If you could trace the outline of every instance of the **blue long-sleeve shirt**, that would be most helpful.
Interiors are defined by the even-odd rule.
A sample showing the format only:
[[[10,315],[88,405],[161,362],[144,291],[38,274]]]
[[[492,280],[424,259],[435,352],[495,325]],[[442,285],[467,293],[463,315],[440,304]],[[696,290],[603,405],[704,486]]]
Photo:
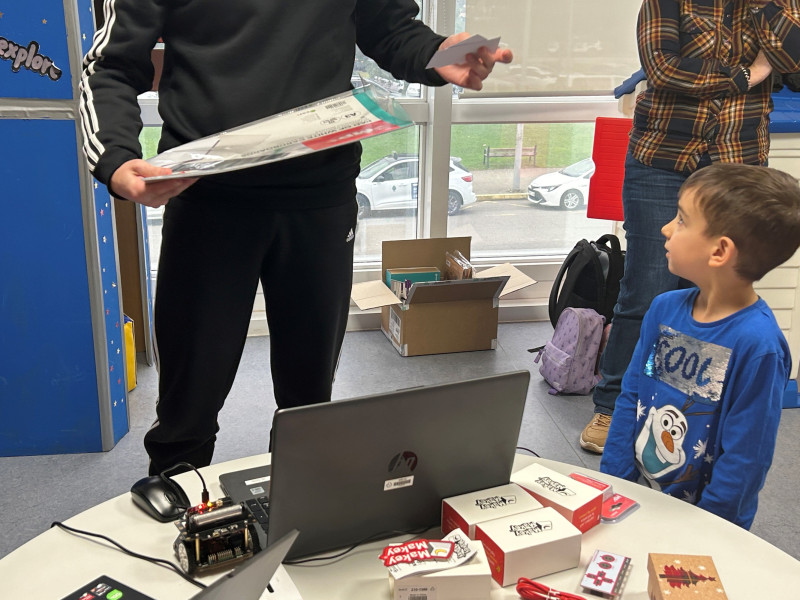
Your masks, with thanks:
[[[709,323],[695,321],[691,316],[697,288],[666,293],[656,298],[644,318],[640,338],[622,384],[622,393],[617,399],[601,463],[601,471],[633,481],[642,476],[655,488],[687,501],[749,530],[756,512],[758,491],[762,488],[773,457],[785,388],[792,368],[789,347],[768,305],[762,300],[723,319]]]

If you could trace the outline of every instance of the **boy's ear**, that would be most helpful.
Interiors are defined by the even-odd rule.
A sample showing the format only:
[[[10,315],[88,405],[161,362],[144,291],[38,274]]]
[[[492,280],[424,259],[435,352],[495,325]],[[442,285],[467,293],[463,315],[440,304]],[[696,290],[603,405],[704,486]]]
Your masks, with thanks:
[[[709,266],[716,268],[735,264],[738,254],[738,249],[732,239],[726,236],[720,236],[717,240],[709,259]]]

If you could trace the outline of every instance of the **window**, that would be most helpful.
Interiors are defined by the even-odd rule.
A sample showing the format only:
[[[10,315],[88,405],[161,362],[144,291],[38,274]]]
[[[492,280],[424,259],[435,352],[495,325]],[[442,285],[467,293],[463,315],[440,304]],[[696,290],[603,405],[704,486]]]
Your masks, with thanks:
[[[146,215],[146,222],[148,237],[149,258],[151,272],[150,277],[152,281],[152,290],[155,286],[161,242],[161,227],[163,223],[163,217],[164,207],[154,208],[146,207],[145,211]],[[140,143],[142,147],[143,154],[143,158],[147,159],[156,155],[161,132],[161,126],[145,126],[140,135]]]
[[[501,35],[503,42],[515,50],[515,59],[512,65],[494,72],[478,95],[572,95],[607,94],[639,68],[636,44],[636,17],[642,0],[615,0],[611,2],[592,0],[564,0],[557,2],[542,0],[456,0],[456,13],[463,16],[463,29],[456,27],[456,31]]]
[[[464,167],[472,173],[472,186],[478,201],[448,216],[448,236],[472,235],[472,257],[487,259],[549,257],[564,254],[581,238],[593,239],[612,230],[609,222],[586,218],[589,178],[594,170],[591,154],[594,126],[589,123],[544,123],[528,124],[454,125],[451,129],[451,152],[461,155]]]
[[[355,242],[355,280],[375,279],[383,240],[471,235],[473,258],[479,266],[512,261],[545,285],[528,288],[531,299],[540,304],[564,255],[581,238],[593,239],[613,229],[614,224],[585,217],[595,117],[620,117],[612,90],[639,68],[634,29],[641,0],[616,0],[611,15],[609,4],[592,0],[431,0],[423,5],[422,17],[441,33],[467,30],[488,37],[499,36],[516,54],[512,65],[498,65],[480,93],[449,86],[433,89],[397,81],[358,51],[351,81],[354,86],[369,82],[398,100],[418,125],[363,141],[362,173],[357,182],[359,221]],[[157,266],[159,211],[149,211],[152,263]],[[146,94],[142,103],[145,123],[158,128],[153,97]],[[154,149],[153,134],[146,129],[142,139],[145,147]]]

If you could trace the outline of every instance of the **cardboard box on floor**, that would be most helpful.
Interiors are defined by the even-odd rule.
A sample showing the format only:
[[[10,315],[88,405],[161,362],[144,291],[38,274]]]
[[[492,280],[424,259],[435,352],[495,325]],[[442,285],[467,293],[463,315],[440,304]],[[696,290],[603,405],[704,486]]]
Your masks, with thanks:
[[[354,285],[353,298],[361,309],[382,307],[381,329],[402,356],[406,356],[495,349],[497,337],[499,297],[536,282],[511,265],[504,265],[476,273],[472,279],[413,284],[405,305],[382,282],[387,269],[417,267],[436,267],[444,271],[446,252],[459,251],[469,260],[471,237],[457,237],[391,241],[383,241],[381,280]]]

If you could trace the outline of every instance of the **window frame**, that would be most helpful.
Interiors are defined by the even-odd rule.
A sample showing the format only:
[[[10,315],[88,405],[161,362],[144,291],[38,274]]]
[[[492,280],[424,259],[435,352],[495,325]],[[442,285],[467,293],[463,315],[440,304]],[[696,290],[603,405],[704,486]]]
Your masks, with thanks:
[[[420,237],[446,237],[448,221],[447,208],[451,125],[498,123],[594,123],[597,117],[620,117],[619,102],[611,95],[576,95],[488,97],[469,97],[453,99],[451,85],[436,88],[423,88],[420,98],[403,98],[397,100],[420,129],[419,166],[419,200],[416,229]],[[506,256],[474,260],[476,267],[481,268],[495,265],[501,262],[510,262],[537,281],[536,285],[514,294],[501,302],[500,321],[547,320],[547,301],[551,284],[565,255],[550,256],[520,256],[510,253]],[[455,0],[432,0],[423,4],[422,19],[443,35],[451,35],[455,28]],[[147,94],[139,100],[144,126],[158,126],[162,124],[158,111],[158,99],[152,94]],[[368,311],[364,313],[353,307],[349,329],[373,329],[379,326],[379,311]],[[380,278],[379,261],[359,262],[354,265],[354,283]],[[608,228],[617,232],[619,224],[613,222]],[[250,333],[259,333],[260,326],[256,326]],[[256,313],[260,310],[257,302]]]

